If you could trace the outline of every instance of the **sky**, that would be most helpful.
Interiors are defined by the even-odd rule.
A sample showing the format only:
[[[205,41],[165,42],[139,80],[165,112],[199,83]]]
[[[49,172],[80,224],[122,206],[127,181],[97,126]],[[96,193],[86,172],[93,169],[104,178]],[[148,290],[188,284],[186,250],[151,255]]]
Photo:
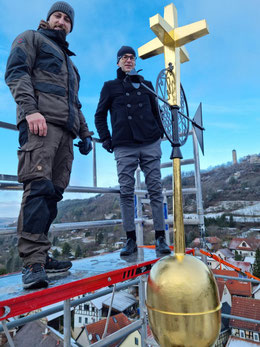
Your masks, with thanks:
[[[178,13],[178,25],[183,26],[203,19],[207,21],[210,34],[185,45],[191,60],[181,65],[181,81],[188,101],[189,111],[192,119],[200,102],[202,102],[203,115],[205,155],[200,154],[200,168],[205,169],[232,161],[232,150],[236,149],[238,158],[251,154],[259,153],[260,103],[260,75],[259,71],[260,49],[259,39],[260,35],[259,17],[260,7],[260,0],[174,0]],[[81,74],[81,82],[79,96],[89,128],[98,136],[94,123],[94,116],[103,82],[116,78],[116,53],[122,45],[130,45],[136,49],[156,37],[149,26],[149,18],[159,13],[163,18],[164,8],[171,1],[157,0],[87,0],[69,0],[75,11],[75,21],[73,31],[67,38],[71,50],[77,54],[73,59]],[[46,0],[0,0],[1,17],[0,40],[0,121],[15,124],[15,105],[9,90],[4,81],[5,68],[12,42],[19,34],[28,29],[37,29],[40,19],[46,19],[46,14],[54,1]],[[0,149],[1,153],[0,174],[16,175],[17,166],[18,132],[0,128]],[[113,154],[108,153],[98,144],[97,149],[97,186],[106,187],[117,185],[116,167]],[[93,186],[92,154],[82,157],[75,146],[75,157],[70,184],[74,186]],[[21,192],[0,191],[0,217],[17,217],[21,198]],[[160,55],[146,60],[137,59],[137,69],[143,69],[142,74],[145,78],[152,81],[155,87],[157,75],[164,67],[164,56]],[[189,159],[193,157],[191,137],[182,148],[183,159]],[[168,142],[164,142],[162,146],[163,151],[162,162],[169,162],[171,148]],[[88,198],[90,194],[80,194],[66,193],[64,199],[81,198]],[[171,174],[171,169],[162,169],[162,177]],[[189,165],[184,169],[190,171],[194,168]]]

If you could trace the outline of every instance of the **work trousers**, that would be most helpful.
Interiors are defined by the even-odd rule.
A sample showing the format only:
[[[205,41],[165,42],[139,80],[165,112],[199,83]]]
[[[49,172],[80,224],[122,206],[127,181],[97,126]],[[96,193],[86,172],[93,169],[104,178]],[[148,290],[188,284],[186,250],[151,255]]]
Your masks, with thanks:
[[[163,202],[161,178],[160,166],[161,152],[160,144],[161,140],[160,139],[151,144],[133,147],[129,146],[119,146],[114,148],[115,158],[117,162],[117,167],[118,179],[120,186],[120,203],[123,222],[123,227],[126,232],[135,230],[134,199],[135,171],[139,165],[145,176],[145,181],[149,195],[153,218],[155,231],[160,231],[165,230],[165,224],[163,208]]]
[[[62,199],[62,195],[69,182],[71,172],[73,157],[73,139],[71,133],[58,126],[48,123],[47,136],[41,137],[30,133],[26,121],[19,126],[19,140],[21,148],[18,151],[18,181],[23,183],[24,190],[18,222],[17,230],[18,232],[18,248],[20,257],[23,259],[24,267],[36,263],[45,263],[48,250],[50,249],[51,244],[48,238],[48,231],[50,226],[57,214],[57,202]]]

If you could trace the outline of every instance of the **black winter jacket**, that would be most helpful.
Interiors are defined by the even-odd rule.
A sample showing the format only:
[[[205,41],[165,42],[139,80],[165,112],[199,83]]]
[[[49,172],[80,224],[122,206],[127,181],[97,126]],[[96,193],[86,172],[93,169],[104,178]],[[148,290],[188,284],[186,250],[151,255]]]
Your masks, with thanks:
[[[163,132],[158,110],[157,102],[155,96],[142,85],[137,89],[132,86],[127,80],[126,75],[120,67],[117,71],[117,79],[105,82],[101,92],[99,101],[95,116],[95,124],[100,138],[102,142],[112,137],[112,146],[113,148],[122,145],[131,146],[139,144],[146,144],[154,142],[162,136]],[[112,130],[112,136],[110,133],[107,122],[107,116],[108,110],[110,111]],[[150,89],[154,89],[150,81],[143,81]]]

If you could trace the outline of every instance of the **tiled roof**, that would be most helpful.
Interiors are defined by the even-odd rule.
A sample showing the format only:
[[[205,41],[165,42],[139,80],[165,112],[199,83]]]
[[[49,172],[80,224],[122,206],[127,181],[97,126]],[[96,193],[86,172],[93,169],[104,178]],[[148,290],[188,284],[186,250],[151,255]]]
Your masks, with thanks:
[[[251,268],[251,264],[248,262],[241,261],[237,261],[231,258],[230,259],[229,257],[228,262],[231,264],[239,268],[244,272],[246,272],[244,271],[250,272]]]
[[[217,237],[208,237],[204,238],[207,239],[205,240],[213,244],[215,243],[219,243],[222,241]]]
[[[112,305],[112,309],[118,311],[118,312],[122,312],[126,310],[128,308],[132,306],[137,303],[137,301],[134,296],[128,293],[124,292],[117,292],[119,293],[115,293],[114,298]],[[106,299],[103,301],[103,305],[109,307],[111,303],[111,298],[112,294],[110,294],[110,296]]]
[[[134,296],[124,291],[120,292],[116,292],[114,295],[113,303],[112,308],[120,312],[121,312],[134,305],[137,301]],[[92,300],[91,302],[96,308],[101,309],[102,309],[103,305],[110,306],[111,302],[112,293],[111,293],[109,294],[108,294]]]
[[[224,270],[212,269],[211,271],[216,275],[228,276],[235,277],[239,277],[237,272],[234,270]],[[218,278],[218,280],[226,281],[225,280],[224,278]]]
[[[108,325],[107,334],[107,336],[117,331],[130,324],[131,324],[131,321],[122,313],[118,314],[110,317]],[[103,319],[99,321],[91,324],[86,325],[86,328],[88,332],[89,338],[91,333],[92,336],[91,343],[97,342],[100,338],[101,339],[104,332],[106,321],[106,319]],[[111,345],[111,347],[113,346],[115,345]]]
[[[219,243],[221,243],[221,240],[219,238],[215,237],[205,237],[206,242],[208,242],[212,244]],[[193,243],[198,244],[200,244],[200,238],[195,238],[193,241]]]
[[[152,332],[149,325],[147,325],[147,345],[155,347],[160,347],[155,340]]]
[[[251,297],[252,291],[252,287],[250,282],[243,282],[236,280],[222,278],[216,277],[219,290],[220,298],[222,297],[224,287],[224,283],[226,283],[226,285],[231,295],[233,295],[246,296]],[[239,277],[237,272],[233,270],[229,271],[230,270],[221,270],[213,269],[212,272],[216,275],[230,276],[235,277]]]
[[[219,279],[217,279],[217,285],[218,287],[220,300],[221,300],[223,293],[224,289],[224,285],[225,285],[224,281],[219,281]]]
[[[250,251],[251,250],[255,250],[258,248],[260,248],[260,239],[252,238],[233,238],[230,243],[229,248],[232,249],[246,250]],[[239,246],[243,241],[247,243],[249,246],[249,248],[245,247],[239,247]]]
[[[237,280],[227,280],[226,283],[226,285],[231,295],[234,295],[251,297],[252,293],[252,289],[251,282],[241,282]]]
[[[260,300],[255,299],[251,298],[247,298],[234,296],[232,299],[232,303],[231,314],[232,315],[248,318],[258,320],[260,320]],[[234,319],[230,319],[230,326],[234,328],[245,329],[247,329],[253,331],[260,332],[260,324],[242,321]]]
[[[59,333],[56,334],[54,329],[49,329],[42,321],[36,320],[38,321],[29,322],[24,325],[16,334],[13,339],[15,346],[44,346],[42,347],[51,346],[49,347],[58,346],[63,346],[63,342],[61,337],[58,337]]]
[[[228,257],[232,257],[234,256],[232,252],[227,248],[223,248],[221,249],[220,249],[216,252],[221,252],[222,255],[227,258]]]

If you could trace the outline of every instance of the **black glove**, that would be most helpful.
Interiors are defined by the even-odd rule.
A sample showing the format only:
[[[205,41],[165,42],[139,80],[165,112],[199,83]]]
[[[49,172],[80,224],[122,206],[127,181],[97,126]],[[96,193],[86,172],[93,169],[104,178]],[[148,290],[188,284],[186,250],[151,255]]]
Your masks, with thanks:
[[[107,139],[102,143],[102,147],[108,151],[109,153],[113,153],[112,144],[111,138],[110,138],[108,139]]]
[[[74,145],[80,148],[79,149],[79,150],[81,154],[86,155],[92,150],[92,144],[91,137],[87,137],[83,140],[78,142],[79,143]]]

